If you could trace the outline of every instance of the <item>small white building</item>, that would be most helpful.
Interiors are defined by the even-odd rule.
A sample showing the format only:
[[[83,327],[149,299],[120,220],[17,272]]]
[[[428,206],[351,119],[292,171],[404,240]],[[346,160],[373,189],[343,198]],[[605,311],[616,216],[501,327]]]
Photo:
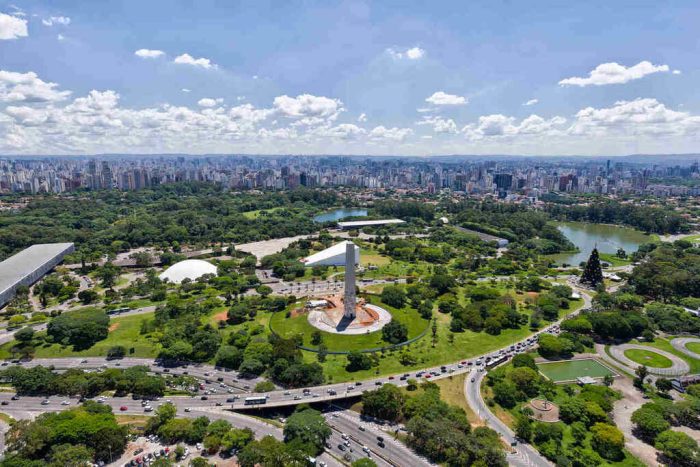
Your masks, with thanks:
[[[351,241],[343,241],[322,251],[309,256],[300,260],[306,266],[345,266],[346,246]],[[360,248],[354,244],[355,258],[354,262],[356,266],[360,264]]]

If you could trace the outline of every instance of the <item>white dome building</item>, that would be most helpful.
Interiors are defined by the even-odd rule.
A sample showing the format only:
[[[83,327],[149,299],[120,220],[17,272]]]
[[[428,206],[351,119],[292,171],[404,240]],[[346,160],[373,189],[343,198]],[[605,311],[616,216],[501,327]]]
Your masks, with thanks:
[[[207,261],[195,259],[189,259],[178,262],[170,267],[158,276],[162,280],[167,280],[173,283],[180,283],[185,279],[189,279],[193,281],[206,274],[212,274],[217,275],[217,267]]]

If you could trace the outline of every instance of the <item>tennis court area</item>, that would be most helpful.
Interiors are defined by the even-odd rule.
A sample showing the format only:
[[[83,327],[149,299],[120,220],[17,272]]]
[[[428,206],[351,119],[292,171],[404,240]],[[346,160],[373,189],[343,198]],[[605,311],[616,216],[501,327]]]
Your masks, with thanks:
[[[563,382],[574,381],[580,377],[602,378],[607,375],[616,376],[615,372],[595,359],[581,359],[546,363],[537,363],[540,372],[546,377],[556,383]]]

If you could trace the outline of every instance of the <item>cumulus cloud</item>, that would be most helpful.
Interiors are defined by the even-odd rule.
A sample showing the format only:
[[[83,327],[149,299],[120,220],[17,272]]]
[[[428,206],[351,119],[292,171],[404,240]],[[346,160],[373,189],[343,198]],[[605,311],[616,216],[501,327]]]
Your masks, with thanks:
[[[320,135],[343,140],[352,140],[356,139],[362,135],[366,134],[366,130],[353,124],[341,124],[327,129],[323,129],[315,133]]]
[[[142,49],[135,50],[134,55],[141,58],[157,58],[164,55],[164,53],[162,50],[148,49],[142,48]]]
[[[223,103],[223,98],[219,98],[215,99],[211,98],[203,98],[198,101],[198,105],[201,107],[210,108],[220,104]]]
[[[0,40],[11,40],[28,36],[27,24],[27,20],[19,17],[0,13]]]
[[[374,139],[382,140],[382,139],[395,141],[402,142],[409,136],[413,134],[413,130],[409,128],[401,128],[395,127],[391,128],[387,128],[383,126],[378,126],[370,131],[369,136]]]
[[[62,16],[52,16],[42,20],[42,24],[45,26],[61,25],[66,26],[70,24],[72,20],[68,17]]]
[[[58,84],[49,82],[45,82],[39,78],[34,72],[20,73],[0,70],[0,102],[54,102],[64,100],[70,95],[70,91],[61,91],[57,90]]]
[[[276,97],[273,102],[273,106],[279,113],[288,117],[306,117],[329,118],[334,119],[343,109],[341,100],[320,96],[316,96],[308,94],[303,94],[296,97],[292,97],[285,95]]]
[[[558,83],[562,86],[578,86],[583,87],[591,85],[600,86],[614,84],[623,84],[633,80],[640,79],[650,74],[669,71],[669,65],[655,65],[648,61],[643,61],[633,66],[629,67],[613,62],[600,64],[595,69],[590,72],[588,77],[574,77],[563,79]]]
[[[188,65],[202,68],[207,69],[217,68],[217,65],[212,63],[210,59],[204,58],[195,58],[187,53],[183,54],[178,56],[173,60],[174,63]]]
[[[700,117],[691,115],[687,112],[681,112],[670,109],[654,98],[641,98],[631,101],[618,101],[613,106],[605,108],[598,108],[588,107],[581,110],[576,114],[576,119],[570,130],[572,135],[589,135],[594,136],[614,134],[684,135],[700,131]]]
[[[391,48],[386,49],[386,53],[394,59],[399,60],[407,59],[408,60],[418,60],[422,58],[426,55],[426,51],[419,47],[412,47],[412,48],[400,50],[399,49]]]
[[[442,91],[437,91],[424,100],[432,105],[441,106],[446,106],[465,105],[468,101],[466,97],[446,93]]]
[[[536,104],[539,102],[538,99],[534,98],[536,99],[531,99],[522,104],[524,105],[522,106],[531,106]]]
[[[458,131],[457,126],[454,120],[450,119],[446,119],[438,116],[426,116],[420,121],[415,123],[418,125],[427,125],[432,126],[433,130],[437,133],[457,133]]]
[[[358,118],[357,121],[360,122],[366,122],[367,120],[367,115],[365,113],[361,113]]]
[[[677,75],[678,75],[682,74],[681,70],[676,69],[672,71],[672,74]]]
[[[467,139],[474,141],[531,135],[547,135],[551,136],[563,134],[566,129],[562,126],[566,123],[566,119],[558,116],[548,119],[543,118],[537,115],[531,115],[518,123],[515,117],[498,114],[493,114],[479,117],[478,122],[473,124],[466,125],[462,130]]]

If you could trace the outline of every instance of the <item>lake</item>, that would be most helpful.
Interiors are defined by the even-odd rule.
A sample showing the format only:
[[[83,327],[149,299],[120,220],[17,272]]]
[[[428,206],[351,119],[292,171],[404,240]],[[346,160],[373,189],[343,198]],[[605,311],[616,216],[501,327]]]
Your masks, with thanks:
[[[343,208],[314,216],[313,220],[320,223],[332,221],[338,221],[345,218],[352,217],[363,217],[368,215],[368,211],[365,209],[350,208],[350,209]]]
[[[566,263],[577,267],[582,262],[587,261],[593,248],[597,246],[599,252],[615,254],[620,247],[624,249],[628,255],[636,251],[641,243],[650,242],[650,237],[642,232],[628,228],[610,225],[573,222],[557,223],[557,228],[573,243],[579,248],[580,252],[564,253],[547,256],[559,264]]]

